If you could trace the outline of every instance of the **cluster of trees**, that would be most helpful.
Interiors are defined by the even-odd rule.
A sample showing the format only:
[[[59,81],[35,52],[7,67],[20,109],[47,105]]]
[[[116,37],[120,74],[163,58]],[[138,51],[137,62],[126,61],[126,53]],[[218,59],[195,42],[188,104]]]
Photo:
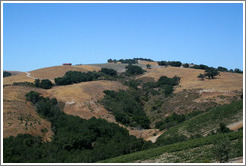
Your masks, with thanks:
[[[92,73],[91,71],[87,72],[71,71],[66,72],[66,73],[63,77],[59,77],[54,79],[57,86],[58,85],[68,85],[70,84],[83,82],[99,80],[97,79],[102,78],[106,78],[110,79],[112,77],[116,77],[118,75],[116,70],[106,68],[102,68],[99,72],[93,71]]]
[[[58,163],[67,162],[94,162],[142,150],[149,148],[152,144],[151,142],[147,142],[142,139],[138,139],[134,136],[130,136],[127,130],[118,126],[117,124],[110,123],[105,120],[101,119],[92,118],[88,120],[83,119],[70,115],[66,115],[58,106],[58,101],[54,98],[44,98],[38,93],[33,91],[26,94],[26,99],[32,102],[36,108],[36,111],[43,117],[51,122],[54,135],[51,142],[42,142],[40,137],[31,136],[26,134],[15,137],[4,138],[4,143],[3,154],[4,162],[17,162],[15,163],[24,162],[35,162],[39,163],[46,162],[52,163],[54,162]]]
[[[112,69],[104,68],[103,69],[102,67],[101,72],[107,75],[114,76],[118,75],[117,74],[117,71]]]
[[[160,61],[159,60],[158,65],[163,66],[168,66],[168,65],[176,67],[179,67],[183,64],[179,61]]]
[[[169,116],[162,120],[155,123],[155,127],[161,130],[167,129],[171,127],[176,126],[178,124],[183,123],[181,122],[185,121],[185,116],[183,115],[179,115],[175,113],[174,113],[170,116]]]
[[[112,112],[118,122],[129,126],[136,127],[149,128],[150,121],[143,110],[143,103],[141,99],[141,95],[135,91],[130,89],[128,90],[121,90],[118,92],[108,90],[104,91],[105,95],[101,102],[108,111]]]
[[[52,88],[53,84],[52,83],[49,79],[42,79],[40,82],[40,79],[35,79],[34,85],[37,87],[45,89],[48,89]]]
[[[142,74],[145,72],[147,72],[140,67],[135,65],[131,65],[131,64],[127,66],[126,67],[126,73],[124,73],[128,76]]]
[[[63,77],[59,77],[54,79],[54,80],[57,86],[58,85],[67,85],[75,83],[85,82],[90,81],[96,80],[101,76],[100,73],[96,72],[89,72],[85,73],[87,72],[72,71],[68,71]]]
[[[132,64],[137,64],[138,63],[137,60],[133,59],[118,59],[120,60],[112,59],[114,60],[111,59],[106,60],[109,62],[107,63],[117,63],[118,62]]]
[[[235,70],[231,69],[230,70],[224,67],[220,66],[219,66],[216,68],[210,67],[206,65],[201,64],[199,65],[195,65],[192,67],[190,67],[195,69],[210,70],[217,70],[219,72],[228,72],[237,73],[241,73],[242,75],[243,71],[237,68],[233,69]]]
[[[27,86],[36,87],[44,89],[49,89],[53,87],[54,86],[50,80],[46,79],[41,80],[39,79],[35,79],[34,83],[30,82],[15,82],[14,81],[13,86]]]
[[[3,77],[7,77],[12,75],[10,72],[4,71],[3,72]]]
[[[154,61],[152,59],[144,58],[133,58],[133,60],[139,60],[152,62]]]
[[[118,59],[120,60],[113,59],[109,59],[107,60],[109,64],[110,63],[117,63],[118,62],[132,64],[137,64],[138,62],[138,60],[146,61],[153,62],[153,60],[148,58],[135,58],[131,59]]]

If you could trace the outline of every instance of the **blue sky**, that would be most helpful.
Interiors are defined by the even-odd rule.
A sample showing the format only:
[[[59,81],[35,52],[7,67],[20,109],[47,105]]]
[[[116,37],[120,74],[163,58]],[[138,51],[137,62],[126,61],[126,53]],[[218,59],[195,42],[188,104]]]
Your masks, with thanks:
[[[13,71],[28,71],[40,68],[59,65],[63,63],[83,64],[100,63],[104,63],[110,58],[115,59],[141,57],[146,58],[150,58],[157,61],[162,60],[171,61],[176,60],[185,63],[205,64],[214,67],[223,66],[229,69],[239,68],[243,70],[243,4],[217,4],[213,3],[209,4],[167,4],[163,3],[155,4],[141,4],[137,3],[131,4],[50,4],[9,4],[5,3],[3,6],[3,69]]]

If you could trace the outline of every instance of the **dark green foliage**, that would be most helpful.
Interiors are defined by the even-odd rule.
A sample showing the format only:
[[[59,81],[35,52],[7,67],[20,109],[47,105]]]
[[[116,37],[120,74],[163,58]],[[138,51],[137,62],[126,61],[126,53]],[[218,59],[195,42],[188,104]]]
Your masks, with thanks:
[[[196,77],[199,78],[202,80],[204,80],[205,76],[204,74],[200,74]]]
[[[34,84],[37,88],[38,87],[40,86],[40,79],[35,79]]]
[[[110,63],[115,62],[113,63],[119,62],[127,64],[136,64],[137,62],[137,60],[135,59],[123,59],[115,60],[117,59],[111,60],[113,59],[108,59],[108,63]]]
[[[157,140],[158,144],[160,144],[164,143],[165,138],[177,133],[182,132],[180,133],[185,133],[187,136],[197,134],[203,134],[204,131],[214,130],[216,125],[222,122],[230,120],[233,117],[241,112],[243,108],[243,102],[242,100],[240,101],[236,101],[230,104],[217,107],[207,110],[209,111],[203,112],[199,112],[198,115],[187,114],[187,117],[185,114],[186,120],[184,122],[177,125],[171,128],[162,134]],[[189,116],[189,121],[188,119]]]
[[[14,82],[13,85],[16,86],[25,86],[36,87],[45,89],[49,89],[52,88],[53,85],[51,81],[47,79],[44,79],[40,81],[40,79],[35,79],[34,83],[28,82]]]
[[[205,68],[205,72],[204,76],[206,76],[210,79],[211,77],[212,79],[216,76],[220,74],[220,72],[215,69],[211,67],[206,69]]]
[[[167,117],[163,120],[156,122],[155,127],[161,130],[167,129],[185,121],[185,116],[183,115],[179,115],[175,113],[171,114],[173,115]]]
[[[4,138],[3,141],[3,152],[4,150],[3,157],[3,161],[4,163],[9,162],[16,163],[20,163],[24,161],[29,162],[37,162],[38,159],[42,156],[44,152],[42,146],[42,142],[41,137],[37,137],[26,134],[20,135],[22,134],[20,134],[15,137],[11,136],[8,138]]]
[[[112,69],[104,68],[103,69],[102,67],[101,72],[107,75],[113,76],[117,75],[117,71]]]
[[[236,73],[238,73],[242,74],[243,72],[243,71],[237,68],[235,68],[234,71]]]
[[[152,59],[144,58],[133,58],[133,60],[139,60],[152,62],[154,61]]]
[[[35,87],[35,84],[30,82],[15,82],[14,81],[13,86],[26,86]]]
[[[217,130],[218,133],[227,133],[232,131],[228,128],[226,126],[224,123],[220,123],[219,126],[219,128]]]
[[[139,80],[134,79],[130,79],[130,80],[124,82],[124,85],[126,85],[136,90],[139,88],[137,87],[141,85],[141,81]]]
[[[189,68],[189,65],[190,64],[186,63],[182,65],[184,68]]]
[[[51,81],[48,79],[43,79],[42,81],[41,79],[41,83],[40,81],[39,87],[45,89],[49,89],[53,87],[51,86],[53,86]]]
[[[28,93],[25,95],[27,101],[29,101],[35,104],[36,103],[40,100],[40,94],[38,92],[32,91]]]
[[[229,160],[229,156],[231,148],[230,143],[230,141],[228,137],[225,136],[215,141],[213,145],[213,153],[215,157],[215,159],[221,163],[228,162]]]
[[[179,67],[183,64],[179,61],[169,61],[169,63],[168,61],[169,65],[176,67]]]
[[[165,61],[160,61],[159,60],[158,65],[163,66],[168,66],[168,65],[176,67],[179,67],[183,64],[179,61],[167,61],[169,62]]]
[[[159,86],[167,85],[174,86],[179,84],[180,78],[181,77],[174,76],[173,78],[169,78],[165,76],[161,76],[157,82]]]
[[[137,75],[142,74],[146,71],[141,68],[141,67],[133,65],[129,65],[127,66],[126,67],[126,75],[130,76],[133,75]]]
[[[151,65],[149,64],[148,64],[145,66],[149,69],[151,69]]]
[[[35,162],[39,163],[46,162],[54,162],[58,163],[65,162],[95,162],[101,160],[142,150],[150,147],[151,143],[143,141],[143,139],[138,139],[134,136],[130,136],[125,128],[121,128],[116,124],[110,123],[105,120],[101,119],[92,118],[88,120],[73,116],[64,114],[57,105],[57,101],[55,98],[51,99],[42,97],[36,92],[29,92],[25,97],[34,104],[38,113],[43,117],[51,122],[54,134],[52,142],[48,143],[43,143],[40,138],[28,135],[19,135],[16,137],[11,137],[4,139],[4,162]]]
[[[160,61],[159,60],[158,65],[163,66],[168,66],[168,62],[164,61]]]
[[[201,64],[199,65],[195,65],[191,68],[198,69],[200,69],[205,70],[209,68],[211,68],[206,65]]]
[[[229,138],[230,141],[235,140],[237,140],[243,138],[243,132],[241,131],[239,132],[234,132],[225,134],[221,134],[213,135],[208,137],[204,137],[176,143],[174,144],[162,146],[158,146],[157,148],[153,148],[146,150],[130,154],[117,157],[109,159],[102,161],[98,161],[101,163],[119,163],[132,162],[132,163],[140,160],[143,161],[148,159],[155,158],[165,153],[168,153],[180,151],[184,151],[188,149],[205,146],[205,145],[209,145],[213,144],[216,140],[220,139],[225,136]],[[238,154],[240,154],[236,156],[242,156],[239,151],[243,149],[243,144],[241,143],[242,144],[237,144],[235,148],[233,149],[238,150]],[[212,162],[213,158],[209,160]]]
[[[12,75],[11,73],[4,71],[3,72],[3,77],[8,77]]]
[[[143,105],[141,102],[141,97],[139,94],[132,90],[126,90],[128,91],[121,90],[118,92],[107,90],[103,92],[105,93],[105,95],[102,101],[102,103],[106,109],[113,113],[117,121],[123,123],[121,124],[129,125],[135,127],[149,128],[149,124],[150,122],[148,118],[143,110]]]
[[[66,85],[70,84],[83,82],[97,80],[101,75],[100,73],[96,72],[90,72],[84,73],[86,72],[73,71],[70,71],[66,72],[65,76],[56,78],[54,79],[56,84],[59,85]]]
[[[224,72],[228,72],[228,69],[224,67],[218,66],[217,70],[220,71]]]

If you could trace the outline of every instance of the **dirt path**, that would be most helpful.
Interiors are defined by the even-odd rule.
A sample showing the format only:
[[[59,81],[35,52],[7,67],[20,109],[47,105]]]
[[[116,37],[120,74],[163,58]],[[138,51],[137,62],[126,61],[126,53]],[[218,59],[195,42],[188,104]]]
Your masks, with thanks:
[[[234,158],[229,161],[229,163],[243,163],[243,157],[237,157],[239,158]]]
[[[238,121],[230,124],[226,126],[231,130],[235,130],[234,131],[239,129],[240,128],[244,127],[243,126],[243,119],[242,119]]]
[[[152,141],[150,142],[155,143],[158,137],[166,131],[161,131],[155,136],[153,136],[146,139],[148,141]]]
[[[32,73],[27,72],[26,71],[26,76],[33,79],[38,79],[29,75]]]

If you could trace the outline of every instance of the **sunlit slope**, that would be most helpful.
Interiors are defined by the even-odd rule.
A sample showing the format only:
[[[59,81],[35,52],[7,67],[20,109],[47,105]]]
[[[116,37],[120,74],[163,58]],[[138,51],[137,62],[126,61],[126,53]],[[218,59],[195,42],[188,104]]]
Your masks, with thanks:
[[[34,82],[34,79],[30,78],[26,76],[26,73],[19,73],[19,74],[7,77],[4,77],[3,80],[3,85],[9,84],[13,84],[15,82]]]
[[[41,79],[51,79],[51,80],[57,77],[61,77],[65,75],[66,72],[71,71],[78,71],[82,72],[93,71],[98,71],[101,69],[98,67],[86,65],[82,65],[80,66],[56,66],[50,67],[34,70],[30,72],[33,77]]]
[[[242,90],[243,86],[243,74],[232,73],[226,72],[221,72],[219,77],[218,75],[215,79],[206,79],[203,81],[196,77],[200,74],[204,74],[204,70],[195,69],[187,68],[171,67],[167,67],[165,68],[154,68],[149,70],[143,75],[138,78],[148,77],[155,78],[153,79],[157,80],[162,76],[172,77],[176,75],[180,77],[181,77],[180,86],[177,87],[175,92],[179,92],[185,89],[207,89],[224,92],[232,91],[237,90]]]
[[[101,80],[99,81],[94,81],[86,82],[75,84],[64,86],[57,86],[47,91],[48,96],[57,98],[57,100],[62,102],[65,103],[64,112],[68,114],[75,115],[76,115],[82,118],[88,119],[94,116],[94,117],[106,119],[109,121],[113,122],[115,121],[114,116],[111,115],[108,111],[103,108],[101,104],[100,105],[98,101],[104,96],[103,90],[112,90],[116,91],[120,89],[125,89],[127,88],[120,83],[116,81],[111,81]]]
[[[50,141],[53,134],[51,130],[51,123],[40,117],[36,112],[34,108],[31,103],[27,102],[25,98],[25,94],[32,90],[40,92],[42,91],[41,89],[19,86],[7,86],[3,88],[3,137],[16,136],[18,135],[16,134],[26,134],[26,133],[34,135],[43,137],[44,142],[45,141]]]

